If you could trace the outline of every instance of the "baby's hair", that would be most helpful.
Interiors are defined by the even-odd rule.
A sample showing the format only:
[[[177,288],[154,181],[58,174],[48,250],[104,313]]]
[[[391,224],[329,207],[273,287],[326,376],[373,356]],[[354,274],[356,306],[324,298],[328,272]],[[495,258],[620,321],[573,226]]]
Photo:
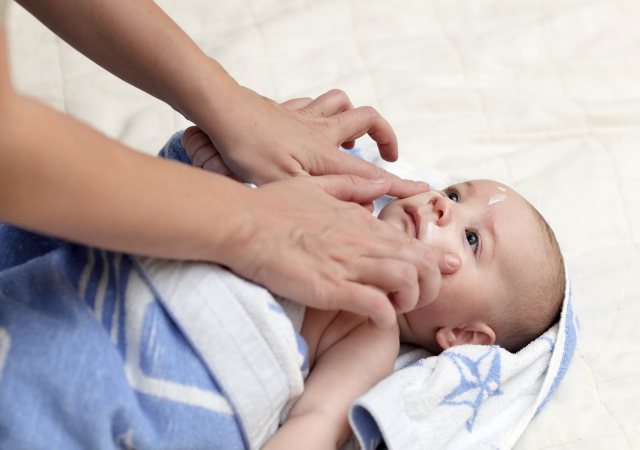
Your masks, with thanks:
[[[543,217],[533,206],[529,204],[533,217],[540,229],[541,238],[539,248],[540,260],[545,262],[539,267],[531,267],[535,277],[523,277],[517,282],[513,293],[517,298],[510,299],[499,315],[495,325],[496,343],[512,352],[517,352],[542,334],[559,319],[563,301],[565,288],[565,273],[563,256],[556,238],[551,228]]]

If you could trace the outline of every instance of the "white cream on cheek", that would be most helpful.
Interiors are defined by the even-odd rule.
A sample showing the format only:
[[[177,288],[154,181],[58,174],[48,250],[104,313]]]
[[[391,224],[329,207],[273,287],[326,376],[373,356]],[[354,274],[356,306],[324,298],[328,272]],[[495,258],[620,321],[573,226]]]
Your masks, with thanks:
[[[490,198],[487,205],[491,205],[498,202],[502,201],[507,198],[505,194],[495,194]]]
[[[428,222],[425,237],[425,242],[429,244],[433,242],[435,227],[433,222]]]
[[[501,191],[506,192],[506,189],[500,186],[496,187]]]

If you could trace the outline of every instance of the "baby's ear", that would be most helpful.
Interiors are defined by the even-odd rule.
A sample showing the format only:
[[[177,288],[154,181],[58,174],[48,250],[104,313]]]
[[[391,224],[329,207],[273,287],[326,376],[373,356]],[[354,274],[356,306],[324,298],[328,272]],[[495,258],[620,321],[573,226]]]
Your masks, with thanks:
[[[445,350],[451,347],[464,344],[483,345],[494,345],[496,336],[494,330],[483,322],[475,322],[462,327],[443,327],[438,330],[436,334],[436,339],[439,345]]]

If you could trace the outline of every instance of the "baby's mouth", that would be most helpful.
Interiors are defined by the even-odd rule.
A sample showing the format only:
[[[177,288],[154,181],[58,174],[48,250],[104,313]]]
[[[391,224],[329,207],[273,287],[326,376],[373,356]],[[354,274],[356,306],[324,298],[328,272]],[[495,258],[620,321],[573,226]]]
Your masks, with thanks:
[[[421,217],[418,213],[417,208],[408,208],[404,211],[407,214],[409,227],[408,228],[407,233],[417,239],[419,234]]]

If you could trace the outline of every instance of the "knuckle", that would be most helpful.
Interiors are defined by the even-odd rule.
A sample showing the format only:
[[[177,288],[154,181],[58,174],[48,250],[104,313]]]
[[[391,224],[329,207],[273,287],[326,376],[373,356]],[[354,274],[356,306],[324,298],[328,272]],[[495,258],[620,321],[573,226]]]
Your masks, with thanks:
[[[319,309],[327,309],[332,307],[332,300],[335,295],[332,296],[334,287],[330,283],[328,284],[324,276],[318,273],[316,273],[306,282],[304,292],[303,294],[304,298],[296,299],[305,302],[305,304],[310,305]]]
[[[388,302],[388,297],[381,292],[374,290],[369,290],[368,294],[366,299],[367,305],[372,315],[378,315],[385,310],[385,303]]]
[[[434,267],[438,267],[438,263],[437,258],[433,250],[430,247],[424,250],[423,257],[420,259],[422,272],[427,271],[431,271]]]
[[[398,272],[401,277],[402,281],[409,286],[414,284],[417,280],[418,276],[418,272],[416,267],[410,264],[403,264]]]
[[[385,170],[377,166],[373,165],[374,169],[374,176],[378,178],[387,178],[389,175],[389,173]]]
[[[373,107],[369,106],[365,106],[364,108],[363,106],[363,111],[368,114],[374,116],[379,116],[379,114],[377,110]]]
[[[212,157],[205,162],[202,166],[204,170],[206,170],[224,175],[230,174],[229,170],[221,159],[216,157]]]
[[[324,133],[330,131],[336,126],[336,121],[341,120],[337,117],[327,117],[321,116],[323,117],[312,117],[310,121],[311,125],[312,125],[316,128],[320,129]],[[308,114],[311,116],[314,114],[310,111]],[[337,127],[340,127],[339,122]]]
[[[349,203],[349,214],[353,214],[356,218],[356,220],[361,221],[363,220],[373,224],[376,225],[377,219],[373,218],[372,213],[366,208],[357,203]],[[374,221],[370,221],[371,218]]]

